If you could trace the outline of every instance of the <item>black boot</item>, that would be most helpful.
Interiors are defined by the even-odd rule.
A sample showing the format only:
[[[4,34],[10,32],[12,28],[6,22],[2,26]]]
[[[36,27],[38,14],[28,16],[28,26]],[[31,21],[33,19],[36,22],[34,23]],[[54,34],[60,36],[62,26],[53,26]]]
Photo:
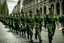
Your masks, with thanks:
[[[21,33],[20,31],[20,35],[21,37]]]
[[[29,35],[27,37],[29,40]]]
[[[18,34],[18,31],[16,29],[16,34]]]
[[[37,39],[37,36],[35,32],[35,39]]]
[[[39,43],[42,43],[42,40],[39,40]]]
[[[52,43],[52,40],[49,40],[49,43]]]
[[[30,40],[31,43],[33,43],[33,40]]]
[[[23,30],[22,32],[22,38],[23,36]]]
[[[26,35],[23,31],[23,36],[26,37]]]
[[[32,36],[31,34],[30,37],[30,42],[33,43]]]

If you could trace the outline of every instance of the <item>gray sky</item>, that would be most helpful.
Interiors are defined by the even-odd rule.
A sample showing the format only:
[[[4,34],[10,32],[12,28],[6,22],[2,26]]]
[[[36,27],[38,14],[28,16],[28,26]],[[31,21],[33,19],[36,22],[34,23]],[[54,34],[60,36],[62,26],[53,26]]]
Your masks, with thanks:
[[[15,5],[17,4],[18,0],[7,0],[8,5],[9,9],[9,13],[11,13]]]

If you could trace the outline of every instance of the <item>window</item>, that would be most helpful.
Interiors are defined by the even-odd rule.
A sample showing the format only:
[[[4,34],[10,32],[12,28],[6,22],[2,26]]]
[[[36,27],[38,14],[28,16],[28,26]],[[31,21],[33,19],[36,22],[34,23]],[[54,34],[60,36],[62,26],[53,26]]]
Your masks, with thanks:
[[[47,0],[43,0],[45,1]]]
[[[39,1],[42,2],[42,0]]]
[[[36,3],[38,3],[38,0],[36,0]]]

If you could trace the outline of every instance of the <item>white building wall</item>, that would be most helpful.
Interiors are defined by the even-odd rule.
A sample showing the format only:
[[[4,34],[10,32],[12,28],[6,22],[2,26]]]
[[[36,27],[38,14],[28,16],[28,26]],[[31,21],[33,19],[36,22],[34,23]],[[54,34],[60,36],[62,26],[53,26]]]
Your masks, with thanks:
[[[51,2],[49,2],[49,0],[46,1],[42,0],[42,3],[41,0],[38,0],[38,2],[37,4],[37,0],[32,0],[31,3],[31,8],[30,6],[30,2],[27,3],[23,6],[25,7],[27,12],[31,9],[34,13],[35,14],[36,14],[36,10],[38,7],[39,11],[42,6],[42,14],[44,14],[44,6],[46,6],[46,14],[49,14],[49,9],[51,6],[52,3],[54,6],[54,14],[56,14],[56,3],[59,2],[60,3],[60,7],[62,3],[61,4],[60,0],[56,0]],[[62,14],[62,8],[61,6],[60,9],[60,14]]]

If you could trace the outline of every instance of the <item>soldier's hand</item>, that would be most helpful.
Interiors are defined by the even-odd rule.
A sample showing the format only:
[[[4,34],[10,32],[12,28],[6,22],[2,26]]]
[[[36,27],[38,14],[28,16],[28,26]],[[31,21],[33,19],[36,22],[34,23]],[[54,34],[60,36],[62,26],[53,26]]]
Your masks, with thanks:
[[[34,27],[36,30],[36,25]]]
[[[44,27],[44,24],[41,25]]]
[[[46,29],[46,27],[43,28]]]
[[[21,24],[20,24],[21,26],[23,25]]]
[[[60,27],[61,26],[57,26],[58,30]]]

